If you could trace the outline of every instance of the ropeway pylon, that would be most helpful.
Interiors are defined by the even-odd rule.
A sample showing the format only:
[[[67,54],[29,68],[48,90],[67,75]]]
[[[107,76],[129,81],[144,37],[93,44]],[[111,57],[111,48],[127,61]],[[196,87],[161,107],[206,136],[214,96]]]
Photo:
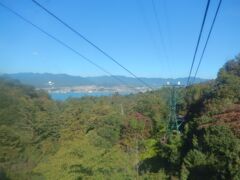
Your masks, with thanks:
[[[180,132],[179,130],[184,120],[184,119],[177,116],[177,96],[178,96],[177,92],[177,88],[182,87],[180,84],[180,82],[179,81],[177,85],[170,85],[170,83],[167,83],[170,88],[170,92],[169,105],[169,110],[168,123],[167,132],[169,133],[176,132]]]

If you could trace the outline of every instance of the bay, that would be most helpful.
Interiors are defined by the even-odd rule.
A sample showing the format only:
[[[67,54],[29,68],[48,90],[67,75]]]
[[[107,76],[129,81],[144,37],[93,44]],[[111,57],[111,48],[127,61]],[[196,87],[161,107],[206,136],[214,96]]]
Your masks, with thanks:
[[[69,98],[79,98],[89,96],[99,97],[102,96],[111,96],[115,93],[111,92],[94,92],[90,93],[84,92],[86,93],[82,92],[72,92],[62,93],[56,92],[53,92],[49,93],[49,94],[53,100],[62,101],[67,100]],[[130,93],[118,93],[121,95],[127,95]]]

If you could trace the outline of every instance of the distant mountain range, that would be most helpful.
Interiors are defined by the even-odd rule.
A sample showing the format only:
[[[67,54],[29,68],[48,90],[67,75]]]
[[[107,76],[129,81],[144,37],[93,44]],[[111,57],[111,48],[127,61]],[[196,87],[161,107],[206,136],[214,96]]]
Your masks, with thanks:
[[[51,86],[58,87],[69,87],[78,86],[91,85],[109,87],[125,85],[129,85],[138,87],[145,86],[136,79],[132,77],[118,76],[116,76],[117,78],[122,80],[123,82],[119,81],[115,79],[110,76],[86,77],[77,76],[73,76],[65,74],[35,73],[16,73],[14,74],[3,74],[0,76],[7,78],[15,79],[20,81],[21,83],[31,85],[37,88],[47,88]],[[182,78],[174,78],[176,79],[168,78],[139,78],[151,86],[155,88],[157,88],[170,82],[170,84],[176,84],[180,81],[182,85],[186,85],[187,79],[186,77]],[[196,78],[194,83],[199,83],[203,82],[208,81],[208,79]]]

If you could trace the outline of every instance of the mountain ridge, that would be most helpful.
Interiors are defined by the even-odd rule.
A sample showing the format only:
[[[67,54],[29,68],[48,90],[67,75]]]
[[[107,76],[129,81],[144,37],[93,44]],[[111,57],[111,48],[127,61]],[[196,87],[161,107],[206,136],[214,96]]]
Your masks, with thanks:
[[[77,86],[92,85],[109,87],[116,86],[127,85],[136,86],[145,86],[142,84],[136,79],[132,77],[118,75],[114,76],[125,82],[125,83],[118,81],[110,76],[98,76],[88,77],[76,76],[65,74],[40,73],[34,73],[28,72],[26,73],[1,74],[1,78],[2,77],[18,80],[22,83],[29,85],[31,85],[37,88],[46,88],[54,84],[54,87],[66,87]],[[170,82],[170,84],[176,84],[180,81],[182,85],[186,85],[187,79],[186,77],[178,78],[154,78],[140,77],[139,79],[143,80],[145,82],[151,86],[155,88],[162,86],[167,84],[167,82]],[[196,77],[195,82],[195,83],[199,83],[209,81],[209,79],[197,78]]]

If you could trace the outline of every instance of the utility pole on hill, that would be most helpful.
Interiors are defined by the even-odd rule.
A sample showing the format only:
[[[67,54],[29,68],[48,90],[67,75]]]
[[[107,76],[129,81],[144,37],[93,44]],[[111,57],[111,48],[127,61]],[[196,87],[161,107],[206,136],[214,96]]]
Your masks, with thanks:
[[[177,120],[176,109],[176,90],[175,86],[172,86],[170,90],[170,98],[169,103],[170,109],[169,116],[168,131],[171,132],[175,130],[179,131],[178,130]]]
[[[169,106],[170,111],[169,114],[168,123],[168,127],[167,131],[168,133],[172,133],[174,131],[179,132],[179,128],[182,124],[183,123],[183,119],[179,118],[178,118],[177,114],[176,110],[177,112],[176,104],[177,106],[177,87],[181,87],[180,83],[179,81],[177,85],[169,85],[169,82],[168,85],[170,87],[170,91]]]

